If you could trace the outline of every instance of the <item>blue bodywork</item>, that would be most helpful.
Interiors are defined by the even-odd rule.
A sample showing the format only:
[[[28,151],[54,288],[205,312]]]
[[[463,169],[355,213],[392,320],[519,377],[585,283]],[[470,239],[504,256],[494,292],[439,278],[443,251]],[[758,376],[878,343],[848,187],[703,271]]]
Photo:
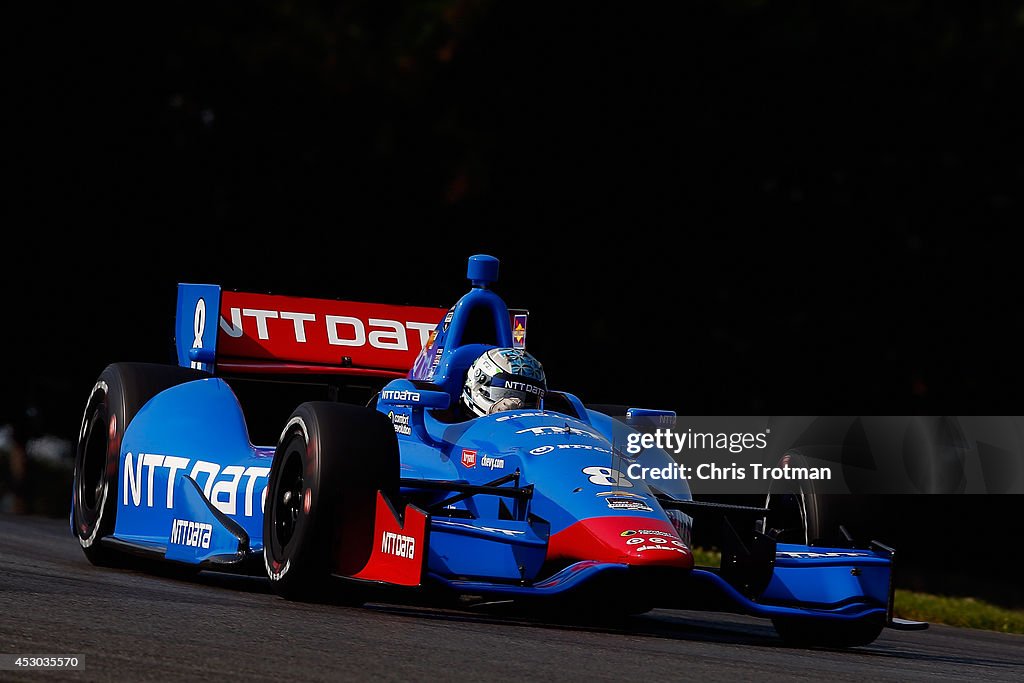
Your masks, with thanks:
[[[116,539],[146,548],[173,550],[169,537],[174,519],[196,520],[187,510],[196,507],[190,496],[178,496],[185,479],[195,482],[206,502],[208,510],[221,512],[245,531],[252,552],[262,549],[263,519],[263,500],[275,447],[260,448],[250,444],[243,414],[234,393],[223,379],[212,377],[173,387],[157,395],[144,406],[126,430],[120,453],[119,476],[120,487],[115,532]]]
[[[713,589],[740,611],[767,617],[796,615],[843,621],[886,614],[890,600],[891,557],[887,551],[778,545],[768,585],[755,596],[736,587],[719,572],[696,568],[665,502],[692,500],[684,480],[667,480],[657,491],[624,475],[630,462],[658,468],[674,462],[662,449],[647,449],[632,457],[624,452],[629,425],[588,408],[573,394],[550,391],[541,408],[472,418],[457,414],[467,367],[488,348],[514,346],[509,311],[502,299],[489,288],[497,278],[497,260],[474,256],[468,273],[474,287],[449,310],[406,378],[391,381],[379,394],[374,408],[391,418],[400,450],[402,495],[431,512],[427,568],[429,581],[459,592],[514,597],[545,597],[574,591],[598,577],[623,577],[651,565],[678,572],[680,590]],[[179,365],[211,372],[211,376],[167,389],[148,401],[126,429],[119,456],[116,527],[109,541],[182,563],[229,569],[261,556],[266,487],[276,447],[252,445],[237,397],[227,381],[213,375],[220,293],[216,285],[180,285],[176,334]],[[526,490],[524,495],[471,494],[437,508],[463,485]],[[423,394],[417,401],[383,398]],[[643,543],[625,545],[634,533]]]

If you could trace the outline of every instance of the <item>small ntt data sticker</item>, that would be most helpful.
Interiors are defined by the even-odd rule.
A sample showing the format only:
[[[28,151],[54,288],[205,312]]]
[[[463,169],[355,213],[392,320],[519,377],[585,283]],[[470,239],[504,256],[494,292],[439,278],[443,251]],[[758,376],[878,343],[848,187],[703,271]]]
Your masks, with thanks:
[[[37,670],[81,670],[85,668],[83,655],[66,655],[13,654],[0,654],[0,671]]]

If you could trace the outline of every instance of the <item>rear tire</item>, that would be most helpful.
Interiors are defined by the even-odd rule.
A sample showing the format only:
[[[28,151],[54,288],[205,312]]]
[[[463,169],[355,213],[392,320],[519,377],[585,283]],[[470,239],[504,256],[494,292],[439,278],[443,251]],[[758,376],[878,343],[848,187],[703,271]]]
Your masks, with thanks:
[[[399,457],[397,441],[390,420],[379,412],[356,406],[326,402],[302,403],[293,413],[280,438],[269,477],[264,523],[264,558],[268,575],[276,592],[289,600],[320,601],[329,598],[348,604],[362,604],[362,595],[350,585],[334,581],[332,575],[353,575],[366,564],[374,543],[374,522],[378,489],[393,497],[399,489]]]
[[[71,519],[72,530],[90,562],[104,567],[120,564],[121,555],[103,546],[100,541],[113,532],[116,521],[120,448],[125,430],[137,413],[153,396],[170,387],[209,376],[196,370],[164,365],[137,363],[111,364],[101,373],[88,398],[76,446]]]

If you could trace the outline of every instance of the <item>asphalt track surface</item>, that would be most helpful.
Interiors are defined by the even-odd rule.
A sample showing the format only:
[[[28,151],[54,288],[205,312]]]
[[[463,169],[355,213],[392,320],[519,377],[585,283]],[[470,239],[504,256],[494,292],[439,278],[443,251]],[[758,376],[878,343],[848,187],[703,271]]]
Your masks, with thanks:
[[[72,672],[0,671],[0,680],[296,680],[632,680],[768,680],[791,679],[842,681],[972,680],[1024,681],[1024,637],[940,626],[921,632],[886,632],[871,646],[844,651],[796,649],[783,646],[768,621],[725,614],[660,610],[609,625],[572,625],[453,609],[375,604],[360,608],[291,603],[272,594],[264,580],[205,574],[186,580],[129,570],[96,568],[89,564],[62,520],[0,516],[0,654],[83,654],[85,670]]]

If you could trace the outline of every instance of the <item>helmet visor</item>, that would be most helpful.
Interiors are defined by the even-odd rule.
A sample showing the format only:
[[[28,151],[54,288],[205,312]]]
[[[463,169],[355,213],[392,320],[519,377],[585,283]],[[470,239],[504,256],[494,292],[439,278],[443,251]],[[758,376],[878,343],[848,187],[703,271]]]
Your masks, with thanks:
[[[523,408],[533,408],[538,406],[545,393],[545,387],[541,382],[518,375],[500,372],[492,377],[488,385],[484,388],[490,401],[495,402],[508,398],[519,399]]]

